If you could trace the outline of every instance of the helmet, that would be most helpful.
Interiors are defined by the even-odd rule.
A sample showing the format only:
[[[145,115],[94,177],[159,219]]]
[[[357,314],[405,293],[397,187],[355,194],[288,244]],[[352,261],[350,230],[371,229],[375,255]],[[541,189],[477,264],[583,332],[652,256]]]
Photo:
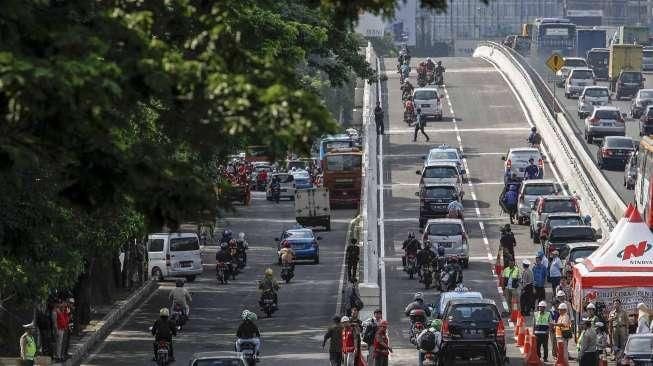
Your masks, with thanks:
[[[436,331],[440,331],[442,323],[443,322],[439,319],[435,319],[430,322],[430,327],[434,328]]]
[[[176,287],[183,287],[184,285],[184,280],[182,279],[177,279],[176,282]]]
[[[271,268],[267,268],[265,271],[265,275],[268,276],[272,276],[274,273],[272,269]]]
[[[245,240],[245,234],[244,232],[240,232],[238,235],[238,238],[241,240]]]
[[[420,300],[423,300],[423,294],[420,292],[418,292],[414,294],[414,300],[416,301]]]
[[[536,127],[532,127],[531,130],[532,132],[536,132],[537,131]]]
[[[586,307],[587,310],[592,309],[594,309],[595,311],[596,308],[594,304],[593,303],[589,303]]]
[[[421,113],[421,108],[418,107],[417,109],[416,107],[416,111],[417,113]]]
[[[350,318],[346,316],[344,316],[340,319],[341,323],[348,322],[350,321]]]
[[[432,62],[432,60],[429,56],[429,58],[427,58],[427,62]]]
[[[231,237],[232,235],[232,231],[229,229],[225,229],[223,232],[223,237]]]
[[[566,295],[564,291],[560,290],[559,289],[556,293],[556,297],[565,297]]]
[[[168,308],[161,308],[159,314],[162,317],[169,317],[169,312]]]
[[[426,248],[430,248],[431,246],[431,245],[430,241],[426,240],[425,242],[424,240],[424,247]]]
[[[545,309],[547,305],[546,301],[540,301],[537,306],[540,307],[544,307]]]
[[[525,266],[530,266],[531,264],[531,263],[528,259],[524,259],[522,263]]]
[[[529,160],[528,161],[532,163],[533,161],[534,163],[534,159],[533,158],[529,158]]]
[[[225,242],[224,242],[220,244],[220,248],[222,249],[226,249],[228,248],[228,244]]]
[[[246,320],[248,316],[250,313],[250,311],[246,309],[241,313],[241,318],[242,320]]]
[[[252,312],[249,312],[246,317],[245,319],[253,322],[257,320],[257,316],[256,313]]]
[[[437,61],[437,64],[440,65],[441,65],[442,62],[441,61]]]
[[[559,310],[567,310],[567,306],[566,303],[562,302],[564,303],[561,303],[558,307]]]
[[[291,244],[286,240],[282,243],[282,247],[285,248],[290,248],[291,246]]]
[[[444,247],[439,246],[437,252],[438,250],[438,255],[440,256],[444,256],[445,252],[445,251]]]

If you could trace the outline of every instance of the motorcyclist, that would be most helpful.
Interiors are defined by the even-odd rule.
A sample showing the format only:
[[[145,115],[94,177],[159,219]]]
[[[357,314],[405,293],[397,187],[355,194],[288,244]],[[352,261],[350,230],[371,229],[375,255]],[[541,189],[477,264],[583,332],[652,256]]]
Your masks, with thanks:
[[[225,229],[224,231],[223,229],[221,240],[220,238],[220,243],[228,243],[232,238],[233,233],[232,232],[230,229]]]
[[[155,322],[151,329],[151,333],[155,338],[153,346],[154,354],[153,361],[156,361],[156,357],[158,348],[158,342],[164,341],[168,343],[169,351],[169,361],[174,362],[173,341],[172,343],[173,336],[177,335],[176,325],[169,318],[169,310],[166,308],[162,308],[159,313],[160,317]]]
[[[451,276],[454,276],[453,281],[450,277],[449,281],[453,284],[458,284],[463,282],[463,276],[462,269],[460,265],[458,257],[454,255],[448,258],[447,259],[446,264],[444,268],[444,272],[449,274]],[[449,284],[444,284],[448,287]],[[446,286],[441,286],[444,288]]]
[[[518,196],[517,189],[516,185],[510,185],[509,190],[505,193],[503,201],[510,217],[510,223],[513,224],[514,222],[514,218],[517,212]]]
[[[415,234],[412,232],[410,232],[407,239],[403,242],[402,247],[405,253],[402,259],[403,266],[406,267],[407,261],[407,257],[412,256],[416,256],[418,252],[421,248],[419,241],[415,238]]]
[[[235,239],[231,239],[228,243],[228,248],[229,252],[232,257],[232,270],[234,271],[234,275],[238,272],[238,268],[240,265],[242,258],[241,258],[239,253],[237,241]]]
[[[401,66],[401,74],[402,80],[407,80],[409,76],[410,72],[410,67],[407,61],[403,63]]]
[[[446,261],[445,248],[441,246],[438,246],[437,253],[436,266],[437,264],[436,272],[438,273],[445,268],[446,264]]]
[[[231,270],[230,265],[233,260],[228,247],[228,243],[220,243],[220,250],[216,252],[216,272],[219,265],[225,265],[226,269],[225,270],[225,282],[230,275]]]
[[[428,66],[426,62],[425,61],[421,61],[418,65],[417,69],[418,77],[419,78],[426,78],[428,69]]]
[[[454,218],[463,219],[463,212],[464,208],[462,204],[457,200],[453,200],[455,201],[450,202],[447,208],[449,218]]]
[[[537,130],[536,127],[531,127],[531,132],[527,140],[533,147],[539,147],[540,144],[542,139],[541,136]]]
[[[424,310],[426,314],[426,316],[431,316],[431,313],[429,308],[425,303],[424,305],[423,294],[420,292],[418,292],[414,294],[414,301],[408,304],[406,308],[405,309],[405,316],[409,316],[411,311],[417,309]]]
[[[425,353],[429,352],[434,354],[434,359],[438,359],[437,355],[440,350],[441,342],[442,340],[440,330],[442,321],[439,319],[434,319],[429,323],[429,327],[425,329],[417,336],[418,354],[418,365],[422,366],[425,357]]]
[[[176,304],[180,305],[183,310],[186,317],[188,317],[190,312],[190,305],[192,301],[192,297],[187,289],[183,287],[185,281],[182,279],[176,279],[176,287],[171,290],[169,295],[169,299],[172,303],[172,310]]]
[[[255,346],[255,355],[258,357],[260,351],[260,347],[261,343],[260,338],[261,337],[260,332],[258,328],[254,322],[257,318],[256,314],[246,309],[242,312],[241,317],[242,321],[239,326],[236,333],[237,338],[235,344],[236,352],[241,352],[241,347],[243,343],[253,343]]]
[[[415,109],[413,100],[411,96],[409,96],[406,100],[404,104],[404,120],[409,122],[407,123],[411,123],[414,121],[415,117]]]
[[[277,307],[278,301],[277,291],[278,291],[280,287],[278,283],[274,278],[274,271],[270,268],[266,268],[264,278],[259,283],[259,288],[263,293],[270,291],[273,295],[274,306]]]
[[[238,237],[236,241],[237,247],[239,254],[241,257],[243,266],[245,266],[247,262],[247,257],[248,243],[246,240],[246,236],[244,232],[239,232]]]
[[[431,58],[427,58],[426,64],[427,70],[429,73],[433,73],[435,70],[435,64],[432,60]]]
[[[418,251],[417,256],[417,264],[418,272],[421,278],[422,274],[421,273],[421,269],[426,267],[430,267],[431,263],[436,257],[431,248],[431,244],[428,240],[424,242],[424,248]]]
[[[402,100],[406,100],[410,97],[411,97],[414,90],[414,86],[411,84],[409,80],[406,80],[401,87],[402,95]]]
[[[440,79],[439,80],[438,83],[441,84],[444,82],[444,75],[445,69],[442,65],[441,61],[439,61],[437,62],[437,66],[435,69],[436,80]]]
[[[270,188],[272,195],[273,200],[277,203],[279,202],[280,190],[281,190],[279,178],[278,176],[274,176],[271,181],[270,184]]]
[[[535,159],[531,158],[530,157],[528,166],[524,169],[524,178],[525,180],[532,179],[538,179],[540,171],[537,165],[535,165],[534,160]]]
[[[279,253],[282,266],[290,266],[291,271],[294,272],[295,266],[294,259],[295,261],[295,253],[290,243],[287,240],[282,243],[282,247]]]

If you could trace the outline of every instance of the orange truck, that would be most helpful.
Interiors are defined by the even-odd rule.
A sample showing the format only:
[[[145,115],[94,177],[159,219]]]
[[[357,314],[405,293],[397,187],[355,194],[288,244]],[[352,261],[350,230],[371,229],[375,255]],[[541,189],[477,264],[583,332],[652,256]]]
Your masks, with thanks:
[[[331,206],[352,206],[357,207],[360,201],[361,193],[362,169],[362,152],[357,148],[342,148],[329,150],[322,161],[323,186],[327,188],[329,192],[329,200]]]

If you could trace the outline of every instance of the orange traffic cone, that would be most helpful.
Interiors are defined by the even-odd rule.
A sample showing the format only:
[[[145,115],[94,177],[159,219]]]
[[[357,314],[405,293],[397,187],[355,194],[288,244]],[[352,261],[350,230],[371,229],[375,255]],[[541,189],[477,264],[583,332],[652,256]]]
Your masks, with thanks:
[[[520,313],[516,299],[513,296],[512,301],[511,321],[515,324],[517,320],[520,316]]]
[[[524,366],[543,366],[544,364],[542,360],[538,357],[537,352],[537,341],[535,335],[530,335],[528,344],[532,345],[531,346],[529,352],[525,351],[525,355]]]
[[[563,341],[557,341],[556,347],[557,351],[557,358],[555,364],[555,366],[569,366],[569,364],[567,356],[567,350]]]
[[[518,337],[522,330],[523,325],[523,321],[522,318],[518,318],[516,322],[515,321],[515,325],[514,338],[516,342],[518,339]]]
[[[518,335],[517,344],[519,347],[523,347],[525,343],[525,336],[527,332],[526,326],[522,325],[520,333]]]
[[[529,328],[525,328],[524,335],[524,354],[529,354],[530,350],[533,345],[531,342],[531,335],[529,331]]]

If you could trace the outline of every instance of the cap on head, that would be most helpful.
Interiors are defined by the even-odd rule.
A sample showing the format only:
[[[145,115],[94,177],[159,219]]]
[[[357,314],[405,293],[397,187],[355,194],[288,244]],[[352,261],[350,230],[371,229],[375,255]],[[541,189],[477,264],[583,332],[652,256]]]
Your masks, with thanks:
[[[589,303],[586,307],[586,309],[594,309],[594,310],[596,309],[594,304],[593,303]]]
[[[564,303],[561,303],[558,307],[559,310],[567,310],[567,306],[566,303],[562,302]]]
[[[564,291],[560,290],[559,289],[556,293],[556,297],[565,297],[566,295]]]
[[[546,308],[547,304],[546,301],[541,301],[538,303],[538,307],[541,307]]]

